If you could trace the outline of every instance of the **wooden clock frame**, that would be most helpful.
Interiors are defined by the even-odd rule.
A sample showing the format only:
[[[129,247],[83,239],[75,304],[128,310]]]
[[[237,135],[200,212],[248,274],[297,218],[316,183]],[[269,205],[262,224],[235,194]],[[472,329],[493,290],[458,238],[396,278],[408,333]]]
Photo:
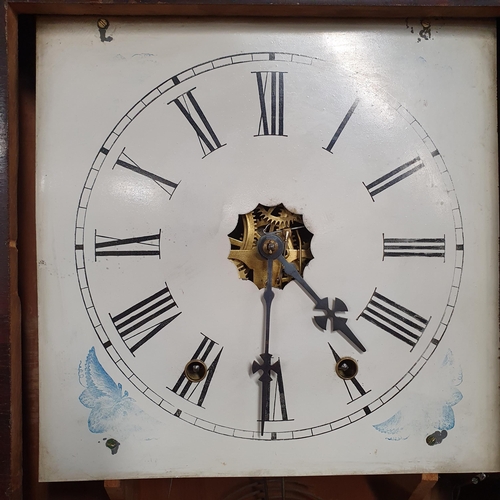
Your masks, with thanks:
[[[48,499],[48,488],[38,483],[38,367],[35,233],[34,180],[35,158],[35,100],[34,15],[88,15],[97,18],[109,15],[143,16],[147,15],[180,16],[244,16],[350,18],[412,18],[420,20],[433,17],[464,18],[500,18],[500,0],[355,0],[276,0],[161,0],[4,0],[0,25],[0,302],[0,499]],[[109,481],[106,486],[110,498],[125,498],[126,493],[121,483]],[[426,477],[428,485],[435,482],[437,477]],[[421,494],[425,489],[425,481],[420,483]],[[410,498],[425,498],[421,495]]]

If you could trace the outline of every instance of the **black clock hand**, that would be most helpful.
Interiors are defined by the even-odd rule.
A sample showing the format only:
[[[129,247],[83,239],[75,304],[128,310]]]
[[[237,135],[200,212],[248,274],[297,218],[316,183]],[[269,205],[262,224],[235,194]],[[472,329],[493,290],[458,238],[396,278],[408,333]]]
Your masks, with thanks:
[[[332,310],[329,306],[329,302],[328,298],[320,298],[302,277],[294,265],[286,260],[283,255],[279,255],[278,260],[283,267],[285,273],[292,277],[313,301],[315,305],[314,309],[323,311],[326,315],[322,316],[316,316],[312,319],[316,325],[323,330],[327,329],[328,320],[330,319],[332,323],[332,331],[339,331],[358,348],[363,352],[367,350],[350,329],[347,325],[347,318],[337,317],[335,313],[348,311],[347,307],[341,299],[335,298]]]
[[[265,290],[263,295],[265,310],[265,344],[264,348],[265,352],[260,355],[262,363],[254,361],[252,365],[252,372],[263,371],[259,379],[262,384],[261,391],[261,436],[264,432],[265,421],[269,421],[270,409],[270,387],[272,379],[271,374],[273,370],[277,376],[281,371],[279,360],[271,365],[272,356],[269,352],[270,332],[270,321],[271,305],[275,294],[272,289],[272,270],[274,261],[283,251],[284,247],[283,243],[278,237],[271,233],[261,237],[258,243],[258,248],[261,255],[267,259],[267,281]]]

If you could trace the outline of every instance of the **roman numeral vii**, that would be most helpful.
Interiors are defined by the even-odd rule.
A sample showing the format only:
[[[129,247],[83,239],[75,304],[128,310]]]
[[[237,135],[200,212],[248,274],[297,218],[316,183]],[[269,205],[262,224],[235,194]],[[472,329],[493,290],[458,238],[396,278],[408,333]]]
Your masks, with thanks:
[[[217,343],[203,334],[203,339],[186,365],[184,370],[171,390],[183,398],[192,402],[196,401],[196,405],[202,407],[220,359],[223,348],[222,347],[216,352],[212,352]]]

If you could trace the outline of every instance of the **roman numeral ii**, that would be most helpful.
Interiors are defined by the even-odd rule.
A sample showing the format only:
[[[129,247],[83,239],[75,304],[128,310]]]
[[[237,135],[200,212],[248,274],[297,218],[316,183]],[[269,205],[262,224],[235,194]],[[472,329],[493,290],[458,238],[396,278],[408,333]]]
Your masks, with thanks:
[[[392,186],[413,174],[425,166],[421,159],[418,156],[407,162],[365,186],[374,202],[374,197],[382,192]]]

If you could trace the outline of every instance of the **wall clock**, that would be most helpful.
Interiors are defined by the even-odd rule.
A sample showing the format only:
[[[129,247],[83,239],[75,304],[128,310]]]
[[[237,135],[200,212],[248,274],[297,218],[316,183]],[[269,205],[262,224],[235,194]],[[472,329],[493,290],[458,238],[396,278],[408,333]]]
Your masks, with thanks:
[[[495,90],[490,61],[494,39],[492,26],[441,26],[434,39],[423,41],[401,25],[293,23],[111,21],[105,40],[89,20],[57,23],[49,19],[38,23],[39,93],[43,98],[38,120],[38,240],[41,359],[41,473],[44,480],[163,475],[249,475],[359,473],[434,470],[460,470],[496,468],[499,449],[472,456],[465,443],[497,436],[496,234],[497,224],[495,114],[487,109]],[[450,86],[463,97],[459,105],[448,95]],[[488,432],[477,428],[477,413],[488,423]],[[458,45],[471,56],[451,59]]]

